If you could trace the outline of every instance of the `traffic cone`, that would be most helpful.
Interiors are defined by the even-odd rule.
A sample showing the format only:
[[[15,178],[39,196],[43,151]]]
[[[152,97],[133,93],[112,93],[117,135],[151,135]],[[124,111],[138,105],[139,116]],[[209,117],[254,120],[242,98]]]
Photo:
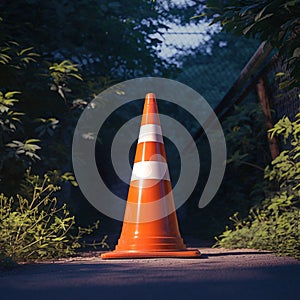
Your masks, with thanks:
[[[121,235],[115,250],[101,255],[102,259],[139,258],[172,257],[200,257],[200,252],[196,249],[187,249],[183,242],[179,231],[172,193],[172,188],[168,168],[163,140],[155,95],[152,93],[148,93],[145,98],[142,120],[136,152],[131,180],[129,190]]]

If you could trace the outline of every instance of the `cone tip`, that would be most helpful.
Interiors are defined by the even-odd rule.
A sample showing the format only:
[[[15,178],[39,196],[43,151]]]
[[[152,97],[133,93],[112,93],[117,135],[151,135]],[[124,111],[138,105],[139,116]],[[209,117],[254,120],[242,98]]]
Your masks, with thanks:
[[[155,93],[151,93],[153,92],[149,93],[146,94],[146,98],[156,98]]]
[[[154,101],[156,101],[156,97],[154,93],[147,93],[145,97],[145,101],[149,103],[149,102]]]

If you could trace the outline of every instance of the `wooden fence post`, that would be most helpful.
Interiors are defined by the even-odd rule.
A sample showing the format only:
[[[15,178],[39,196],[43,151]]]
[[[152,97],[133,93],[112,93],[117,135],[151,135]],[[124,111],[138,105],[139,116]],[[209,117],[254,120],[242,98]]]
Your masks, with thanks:
[[[270,107],[270,103],[266,88],[266,84],[264,76],[261,76],[258,80],[256,87],[257,92],[261,106],[263,112],[265,116],[266,128],[268,130],[272,128],[273,126],[271,111]],[[270,135],[267,136],[268,140],[269,148],[271,155],[273,161],[279,154],[279,149],[277,141],[275,137],[271,138],[270,139]]]

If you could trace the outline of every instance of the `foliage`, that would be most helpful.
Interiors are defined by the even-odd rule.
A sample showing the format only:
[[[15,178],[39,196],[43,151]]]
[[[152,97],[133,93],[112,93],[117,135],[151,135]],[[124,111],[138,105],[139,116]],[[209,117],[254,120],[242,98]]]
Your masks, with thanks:
[[[71,150],[73,130],[81,112],[95,95],[117,81],[139,76],[170,74],[175,68],[170,65],[166,69],[166,61],[158,57],[157,49],[160,43],[159,33],[162,28],[168,28],[167,21],[176,18],[177,23],[182,20],[179,10],[168,4],[158,6],[148,0],[133,0],[128,6],[128,1],[81,0],[77,1],[58,0],[50,1],[35,0],[25,1],[11,1],[5,0],[0,2],[0,127],[0,192],[5,194],[1,197],[17,211],[8,217],[13,224],[13,217],[19,217],[24,224],[30,223],[21,212],[21,208],[31,213],[26,205],[34,199],[28,187],[20,184],[26,175],[26,169],[31,168],[34,174],[45,174],[57,184],[62,184],[63,189],[59,193],[59,203],[69,201],[69,210],[75,213],[80,210],[78,217],[82,217],[82,206],[87,207],[90,222],[92,208],[87,205],[80,192],[73,190],[63,182],[68,181],[77,186],[76,180],[71,172]],[[67,219],[66,228],[71,225],[72,221],[59,206],[60,221],[54,218],[53,223],[56,228]],[[56,204],[55,198],[46,196],[39,207]],[[33,243],[34,238],[29,231],[27,238]],[[55,247],[50,245],[50,253],[55,253]],[[51,243],[47,240],[42,243]],[[63,247],[67,246],[62,242]]]
[[[29,197],[18,194],[14,197],[7,197],[1,193],[0,198],[0,245],[1,253],[14,261],[31,261],[37,259],[44,259],[64,257],[74,254],[76,249],[81,247],[80,240],[84,235],[92,233],[98,226],[98,222],[91,227],[87,228],[83,228],[79,227],[75,236],[74,231],[75,217],[70,215],[65,204],[59,206],[58,201],[54,194],[61,188],[52,183],[49,176],[45,175],[42,179],[38,176],[30,176],[29,173],[24,184],[31,188]],[[100,243],[101,247],[106,247],[105,240]]]
[[[248,247],[271,250],[279,254],[285,254],[300,257],[299,234],[299,209],[298,205],[299,197],[299,113],[294,122],[284,116],[269,132],[270,138],[277,134],[285,142],[291,143],[291,148],[282,151],[278,157],[272,161],[271,165],[265,169],[264,176],[266,180],[265,197],[262,203],[258,203],[251,209],[247,218],[241,217],[236,212],[231,219],[234,223],[234,229],[227,228],[217,239],[217,246],[232,247]],[[300,79],[299,32],[299,14],[300,10],[299,1],[270,0],[258,1],[251,1],[229,0],[224,1],[214,0],[207,0],[206,18],[212,19],[212,23],[220,22],[224,31],[235,33],[240,36],[252,37],[277,49],[279,56],[283,62],[282,66],[285,70],[276,74],[276,78],[279,79],[279,89],[288,89],[282,92],[285,92],[299,86]],[[246,163],[250,165],[246,155],[238,149],[228,162],[237,163],[240,167]],[[234,127],[236,131],[240,131],[239,127]],[[253,154],[260,152],[249,152]]]
[[[244,220],[239,220],[237,212],[231,219],[234,223],[234,230],[228,229],[219,237],[216,245],[230,248],[249,247],[261,249],[271,250],[281,255],[291,255],[300,258],[300,211],[299,207],[300,193],[300,186],[299,182],[300,176],[300,113],[297,113],[295,121],[292,122],[286,117],[280,120],[269,132],[272,136],[277,135],[282,136],[286,140],[290,137],[292,149],[282,151],[279,156],[272,161],[271,165],[265,169],[265,178],[272,184],[266,188],[266,197],[261,206],[251,210],[249,216]],[[273,190],[277,185],[277,190]]]
[[[35,131],[39,137],[46,135],[53,136],[55,132],[55,130],[59,125],[59,120],[58,120],[55,118],[38,118],[34,121],[37,123],[42,123],[37,127],[36,127]]]
[[[234,112],[224,120],[223,124],[227,143],[228,145],[228,157],[227,164],[234,164],[237,168],[241,168],[241,166],[246,165],[254,168],[262,172],[264,167],[267,164],[270,158],[265,148],[266,139],[265,119],[262,111],[258,104],[248,98],[248,103],[239,105],[234,107]]]
[[[157,5],[148,0],[132,0],[129,6],[126,0],[109,1],[101,0],[80,0],[71,2],[67,0],[55,0],[50,2],[39,0],[13,2],[8,0],[0,2],[0,9],[3,20],[5,33],[9,40],[17,40],[20,44],[32,46],[49,61],[71,59],[80,65],[84,72],[83,77],[90,79],[100,76],[118,78],[130,78],[134,76],[149,75],[162,72],[165,62],[157,57],[156,48],[162,41],[157,37],[163,28],[168,28],[167,21],[174,20],[180,21],[184,17],[168,1],[162,5]]]
[[[38,150],[42,148],[34,143],[41,141],[37,139],[29,139],[27,140],[23,142],[15,140],[14,140],[10,143],[6,144],[6,146],[12,149],[12,151],[15,155],[17,157],[22,154],[22,155],[29,156],[32,160],[36,159],[40,159],[40,157],[36,154],[34,153]]]
[[[227,228],[218,238],[215,246],[218,246],[228,248],[252,248],[272,251],[280,255],[289,255],[300,259],[300,247],[299,243],[300,237],[300,228],[299,224],[300,216],[300,210],[294,207],[285,212],[281,211],[280,215],[276,217],[274,215],[270,215],[270,211],[268,209],[264,208],[255,212],[251,211],[247,220],[240,221],[236,215],[231,219],[234,223],[234,230]]]
[[[217,106],[239,75],[241,70],[242,69],[258,47],[257,41],[251,39],[247,39],[242,37],[238,38],[230,33],[220,32],[213,35],[210,40],[211,48],[210,46],[211,52],[204,52],[202,48],[195,50],[193,54],[179,58],[182,63],[182,70],[176,78],[181,82],[185,83],[200,93],[209,103],[213,107]],[[209,49],[209,45],[205,44],[205,50]]]
[[[0,188],[2,185],[2,190],[6,187],[7,191],[13,187],[9,184],[13,180],[15,189],[18,183],[17,179],[21,180],[24,173],[27,168],[33,165],[34,161],[41,160],[40,152],[45,148],[49,148],[50,137],[54,138],[55,131],[59,126],[59,121],[55,118],[37,118],[33,120],[28,120],[25,113],[19,111],[16,107],[20,101],[16,97],[22,93],[16,91],[12,91],[5,93],[0,92],[0,149],[2,154],[0,158]],[[36,138],[27,138],[28,130],[27,128],[31,126],[31,124],[40,124],[32,132],[32,134],[36,134],[39,138],[43,138],[47,137],[48,139],[44,141]],[[10,167],[14,164],[14,168]]]
[[[269,130],[271,137],[278,135],[282,136],[285,142],[290,138],[291,149],[282,151],[278,157],[273,160],[271,166],[266,168],[265,178],[270,181],[274,181],[278,183],[280,190],[285,192],[294,202],[295,200],[299,201],[300,197],[300,159],[300,113],[297,113],[294,121],[290,121],[288,117],[283,117],[273,128]]]
[[[28,167],[32,166],[35,161],[41,161],[39,166],[46,165],[44,157],[49,155],[49,150],[52,151],[51,140],[55,142],[55,134],[60,125],[60,121],[54,117],[42,118],[28,118],[28,111],[24,102],[24,94],[19,91],[12,91],[3,86],[0,89],[0,150],[2,154],[0,158],[0,187],[2,191],[18,190],[18,185],[25,171]],[[13,75],[14,81],[18,81],[18,78],[22,78],[27,69],[39,63],[35,60],[38,56],[31,48],[21,49],[19,43],[11,42],[8,43],[4,41],[3,45],[0,49],[2,59],[0,66],[0,76],[5,71],[7,75],[2,82],[9,84],[6,79]],[[59,63],[49,64],[47,77],[51,86],[49,92],[55,88],[58,94],[66,101],[65,92],[70,92],[69,83],[72,78],[81,79],[76,65],[67,60]],[[47,167],[42,171],[47,172]],[[45,84],[45,90],[47,90],[47,84]],[[52,165],[52,169],[56,166]]]
[[[221,22],[223,30],[235,32],[239,35],[243,35],[256,38],[262,41],[266,41],[279,50],[279,54],[284,60],[288,67],[291,77],[285,84],[291,88],[300,85],[300,34],[299,30],[300,18],[300,5],[299,1],[280,0],[249,1],[233,0],[207,0],[207,15],[213,19],[213,23],[217,22]]]
[[[224,231],[225,226],[231,223],[229,219],[237,210],[242,218],[246,217],[250,208],[259,203],[264,199],[263,185],[264,169],[270,160],[270,156],[268,152],[266,140],[265,121],[263,114],[259,106],[255,101],[255,95],[251,94],[247,99],[247,102],[234,107],[232,112],[222,123],[227,146],[227,157],[225,174],[221,185],[216,195],[211,203],[205,208],[200,210],[196,208],[199,200],[198,195],[202,192],[201,188],[206,184],[206,177],[210,170],[210,162],[207,153],[210,153],[210,148],[203,138],[199,146],[200,152],[204,157],[201,167],[200,181],[198,183],[198,189],[195,195],[194,207],[190,206],[189,216],[186,222],[194,234],[202,238],[212,239]]]
[[[0,112],[3,113],[7,113],[12,106],[13,106],[15,102],[18,102],[18,100],[13,98],[14,96],[15,95],[21,93],[19,92],[16,91],[12,92],[8,92],[4,94],[1,91],[0,94]]]
[[[36,58],[40,55],[32,51],[34,47],[22,48],[17,42],[13,41],[8,40],[10,41],[5,41],[0,47],[0,65],[4,66],[5,65],[10,67],[11,68],[16,69],[20,69],[26,67],[29,63],[34,62],[36,62]]]
[[[60,63],[55,63],[49,67],[50,74],[53,81],[53,83],[50,88],[52,90],[57,91],[60,96],[66,101],[65,92],[71,92],[71,89],[68,88],[67,85],[71,77],[81,80],[83,80],[80,74],[78,74],[78,68],[75,64],[68,60],[65,60]]]
[[[0,76],[2,85],[0,89],[0,201],[0,268],[6,268],[13,267],[15,261],[22,261],[65,256],[73,254],[77,248],[81,247],[80,239],[85,235],[90,233],[98,227],[98,223],[88,228],[79,227],[75,235],[75,217],[70,215],[65,204],[61,204],[54,195],[60,189],[59,185],[67,180],[77,187],[76,180],[71,172],[65,172],[58,170],[51,170],[42,167],[46,165],[45,155],[47,155],[46,149],[51,149],[50,139],[54,140],[60,124],[59,120],[53,117],[39,118],[32,118],[24,102],[28,90],[21,91],[11,90],[9,86],[23,87],[20,80],[33,65],[36,66],[40,64],[36,59],[38,55],[32,51],[33,47],[21,49],[18,43],[1,41],[3,45],[0,49]],[[43,90],[49,90],[49,95],[53,94],[52,89],[47,89],[47,82],[60,88],[69,91],[68,86],[71,78],[81,79],[75,64],[66,60],[59,63],[48,64],[48,75],[44,77],[41,70],[40,84],[44,84]],[[32,176],[29,171],[24,171],[30,167],[35,167],[38,160],[40,169],[46,173],[42,180],[39,176]],[[105,240],[95,245],[105,246]],[[63,96],[58,89],[58,95]],[[38,139],[31,136],[38,136]],[[3,194],[4,190],[8,195]],[[60,193],[61,198],[64,193]]]
[[[15,172],[11,173],[17,177],[19,173],[23,173],[26,168],[35,160],[41,160],[37,152],[42,148],[37,144],[40,140],[32,138],[26,139],[22,125],[22,118],[24,117],[24,113],[15,109],[15,105],[20,101],[15,97],[21,93],[17,91],[12,91],[4,93],[0,92],[0,150],[2,154],[0,158],[0,187],[2,180],[6,185],[5,178],[9,177],[6,170],[10,169],[9,165],[13,163],[15,164]],[[18,138],[23,137],[23,140],[18,140]]]
[[[226,175],[224,178],[220,194],[223,198],[225,188],[226,194],[232,203],[236,203],[234,209],[238,209],[241,211],[248,211],[249,208],[263,199],[262,186],[264,168],[271,159],[266,148],[266,137],[264,116],[258,104],[253,101],[255,96],[252,95],[253,98],[249,97],[247,103],[234,107],[234,112],[224,120],[222,124],[227,144],[227,150],[228,154]]]
[[[115,82],[136,76],[161,74],[174,69],[171,65],[166,69],[166,62],[158,57],[157,48],[160,43],[158,37],[160,29],[167,28],[166,21],[171,20],[177,15],[176,20],[182,19],[179,12],[167,5],[157,5],[147,0],[134,0],[129,7],[125,0],[109,2],[101,0],[79,1],[71,2],[66,0],[49,2],[39,0],[14,2],[5,0],[0,3],[1,18],[0,23],[0,99],[0,126],[4,128],[0,133],[0,149],[4,156],[0,158],[0,190],[9,193],[13,190],[18,190],[18,185],[26,168],[31,166],[40,174],[52,170],[59,170],[63,173],[71,169],[71,149],[73,132],[80,113],[95,95]],[[29,151],[23,149],[29,147],[28,140],[39,139]],[[40,160],[38,164],[34,164],[32,158]]]

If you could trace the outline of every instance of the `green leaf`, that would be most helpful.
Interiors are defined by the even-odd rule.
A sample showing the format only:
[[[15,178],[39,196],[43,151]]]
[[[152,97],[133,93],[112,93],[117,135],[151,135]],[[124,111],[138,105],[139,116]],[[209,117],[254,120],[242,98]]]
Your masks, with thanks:
[[[38,139],[29,139],[25,141],[25,144],[32,144],[30,143],[40,142],[40,140]]]
[[[21,92],[17,91],[11,91],[13,92],[8,92],[5,94],[5,98],[8,99],[9,99],[16,95],[17,94],[21,94]]]
[[[274,13],[270,13],[268,14],[267,14],[258,20],[258,22],[260,22],[268,18],[269,18],[274,15]]]
[[[293,53],[293,57],[300,57],[300,47],[296,47],[298,48],[294,49]]]
[[[247,35],[256,24],[257,23],[254,23],[250,25],[243,29],[243,34],[246,35]]]
[[[82,81],[83,79],[79,74],[75,74],[73,73],[69,75],[71,76],[78,79]]]
[[[23,55],[27,52],[34,49],[32,48],[34,47],[30,47],[28,48],[22,49],[19,53],[19,55]]]
[[[189,19],[193,19],[200,18],[206,16],[208,15],[205,13],[201,13],[201,14],[193,16]]]
[[[264,12],[268,7],[268,5],[266,6],[255,16],[254,21],[257,22],[262,16]]]

